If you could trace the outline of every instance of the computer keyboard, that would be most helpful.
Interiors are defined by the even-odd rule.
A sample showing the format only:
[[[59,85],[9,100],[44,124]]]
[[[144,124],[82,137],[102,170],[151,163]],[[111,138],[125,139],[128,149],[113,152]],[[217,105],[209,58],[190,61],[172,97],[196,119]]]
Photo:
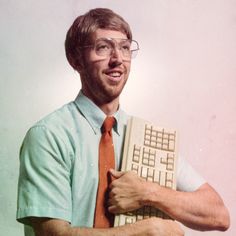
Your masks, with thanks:
[[[162,186],[173,189],[176,189],[176,174],[177,152],[177,131],[155,126],[146,121],[136,117],[130,117],[132,118],[128,121],[125,139],[123,157],[121,171],[133,171],[142,178],[148,181],[155,182]],[[135,211],[117,215],[115,217],[115,221],[114,226],[119,226],[127,224],[135,223],[136,221],[151,217],[160,217],[166,219],[170,219],[169,216],[157,209],[149,206],[146,206]]]

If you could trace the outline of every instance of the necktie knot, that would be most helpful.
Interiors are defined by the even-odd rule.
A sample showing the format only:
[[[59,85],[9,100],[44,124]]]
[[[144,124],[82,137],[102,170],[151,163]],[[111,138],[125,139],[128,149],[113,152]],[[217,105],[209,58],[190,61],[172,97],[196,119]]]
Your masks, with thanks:
[[[105,132],[109,132],[111,131],[113,127],[115,122],[115,118],[113,117],[106,117],[106,119],[105,119],[103,124],[102,126],[102,130],[103,134]]]

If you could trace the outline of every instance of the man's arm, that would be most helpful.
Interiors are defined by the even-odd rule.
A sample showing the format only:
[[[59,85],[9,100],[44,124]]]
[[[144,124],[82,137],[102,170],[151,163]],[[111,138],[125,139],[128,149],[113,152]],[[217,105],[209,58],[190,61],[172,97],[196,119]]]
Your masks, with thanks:
[[[106,229],[82,228],[76,227],[72,227],[68,222],[61,220],[57,219],[41,218],[31,218],[30,220],[31,224],[34,229],[36,236],[125,236],[168,236],[173,235],[178,236],[182,236],[185,234],[177,223],[171,220],[164,220],[157,218],[152,218],[136,222],[135,224],[131,224],[119,227],[112,228]]]
[[[209,230],[219,230],[224,231],[228,229],[230,220],[228,211],[224,205],[223,201],[213,188],[208,183],[204,184],[194,192],[185,192],[177,191],[163,187],[155,183],[147,182],[139,177],[134,173],[130,171],[128,172],[120,172],[111,170],[111,174],[116,178],[111,184],[111,188],[109,204],[109,211],[113,213],[121,213],[134,210],[146,205],[155,207],[163,211],[176,220],[191,228],[202,231]]]

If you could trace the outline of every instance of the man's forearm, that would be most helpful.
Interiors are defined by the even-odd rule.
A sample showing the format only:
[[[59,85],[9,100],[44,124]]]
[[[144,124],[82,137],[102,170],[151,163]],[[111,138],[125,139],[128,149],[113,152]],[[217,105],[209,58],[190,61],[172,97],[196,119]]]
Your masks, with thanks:
[[[150,218],[145,220],[139,221],[134,224],[127,225],[113,228],[102,229],[88,228],[72,227],[68,222],[61,220],[56,219],[36,218],[31,218],[31,224],[35,232],[36,236],[125,236],[166,236],[173,235],[178,236],[182,236],[185,234],[180,227],[176,222],[169,220],[164,220],[157,218]]]
[[[132,236],[132,228],[128,230],[128,227],[124,227],[105,229],[86,228],[84,227],[72,227],[69,223],[62,220],[54,219],[35,218],[31,220],[32,227],[34,228],[34,229],[36,236],[92,236],[90,235],[99,236],[110,236],[114,235],[121,236],[122,234]]]
[[[72,227],[68,222],[61,220],[55,219],[37,218],[33,218],[31,221],[32,226],[35,232],[35,236],[93,236],[91,235],[98,236],[110,236],[114,235],[121,236],[122,234],[132,236],[132,227],[129,231],[128,227],[111,228],[107,229],[100,229],[81,227]]]
[[[229,226],[229,214],[221,199],[217,193],[206,183],[194,192],[181,192],[168,189],[152,183],[147,183],[146,193],[146,197],[144,198],[143,205],[149,205],[160,209],[165,212],[173,218],[191,228],[204,231],[205,230],[218,230],[225,231]]]
[[[229,225],[229,214],[221,198],[211,186],[207,184],[203,185],[194,192],[181,192],[163,187],[156,183],[148,182],[140,178],[133,171],[121,172],[110,170],[111,173],[116,179],[111,183],[110,188],[109,211],[113,213],[122,213],[135,210],[144,206],[152,206],[163,211],[173,218],[191,228],[203,231],[204,230],[219,230],[223,231],[228,229]]]

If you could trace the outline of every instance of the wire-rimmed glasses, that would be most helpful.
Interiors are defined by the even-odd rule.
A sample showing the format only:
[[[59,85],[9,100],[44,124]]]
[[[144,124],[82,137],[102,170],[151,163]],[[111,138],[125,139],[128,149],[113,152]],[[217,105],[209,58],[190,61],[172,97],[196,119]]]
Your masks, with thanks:
[[[139,49],[139,46],[137,41],[128,39],[112,38],[100,38],[96,39],[94,44],[85,46],[83,47],[90,47],[94,49],[96,54],[99,56],[103,57],[107,57],[112,55],[116,49],[117,48],[121,53],[123,58],[129,60],[130,60],[136,56]]]

